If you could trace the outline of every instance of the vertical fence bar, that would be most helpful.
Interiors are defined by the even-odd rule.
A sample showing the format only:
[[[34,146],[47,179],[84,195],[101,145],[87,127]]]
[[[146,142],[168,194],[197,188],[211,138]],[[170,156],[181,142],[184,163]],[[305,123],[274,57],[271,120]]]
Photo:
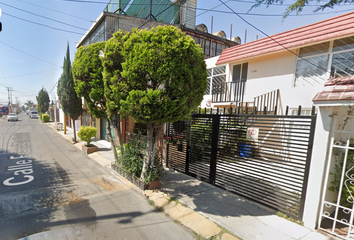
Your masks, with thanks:
[[[187,145],[186,154],[185,171],[187,175],[189,172],[190,153],[191,149],[191,143],[190,145],[191,137],[191,120],[187,121]]]
[[[216,172],[217,154],[218,142],[219,132],[220,120],[221,116],[219,115],[217,115],[212,117],[213,121],[212,126],[213,126],[212,131],[212,140],[211,153],[210,162],[209,179],[209,183],[213,185],[215,185]]]

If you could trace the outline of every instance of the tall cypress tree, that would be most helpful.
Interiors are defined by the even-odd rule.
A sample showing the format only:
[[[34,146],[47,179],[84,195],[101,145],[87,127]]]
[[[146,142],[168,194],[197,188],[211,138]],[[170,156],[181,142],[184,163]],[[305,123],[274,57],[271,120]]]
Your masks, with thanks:
[[[57,95],[58,93],[59,100],[65,114],[72,118],[73,122],[74,140],[76,143],[76,135],[75,122],[82,113],[82,103],[81,98],[78,97],[74,88],[74,82],[72,74],[72,68],[70,58],[69,48],[69,44],[67,44],[67,48],[66,57],[64,57],[63,72],[58,82]]]
[[[44,112],[48,111],[50,99],[49,98],[48,92],[43,88],[39,91],[37,98],[37,100],[40,112],[42,113],[46,113]]]

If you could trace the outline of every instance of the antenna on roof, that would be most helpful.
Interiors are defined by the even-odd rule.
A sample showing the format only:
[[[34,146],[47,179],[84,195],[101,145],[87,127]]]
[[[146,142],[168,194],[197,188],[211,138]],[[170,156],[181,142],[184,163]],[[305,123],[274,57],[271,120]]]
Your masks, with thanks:
[[[211,31],[209,32],[213,33],[213,16],[211,16]]]
[[[122,8],[121,7],[121,0],[118,0],[118,9],[115,11],[113,12],[115,13],[119,12],[119,14],[123,14],[121,13],[126,14]]]
[[[230,41],[232,38],[232,23],[230,26]]]
[[[153,16],[152,11],[152,0],[150,0],[150,13],[147,17],[147,19],[151,19],[155,20],[157,19]]]

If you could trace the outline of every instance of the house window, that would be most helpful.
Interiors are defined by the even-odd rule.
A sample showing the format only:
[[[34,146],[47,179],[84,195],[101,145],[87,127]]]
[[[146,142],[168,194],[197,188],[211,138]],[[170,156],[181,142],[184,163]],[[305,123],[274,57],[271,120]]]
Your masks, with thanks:
[[[248,63],[244,63],[242,64],[234,65],[233,68],[233,74],[232,81],[235,82],[240,80],[244,81],[248,80],[247,79]]]
[[[354,37],[349,37],[336,40],[333,41],[333,46],[331,47],[329,42],[314,45],[306,47],[300,49],[296,69],[294,87],[305,86],[323,85],[329,77],[341,77],[354,76]]]
[[[248,63],[242,63],[244,64],[233,65],[232,81],[226,90],[229,92],[229,97],[230,101],[236,102],[238,103],[242,103],[243,101],[245,86],[246,80],[247,82]]]
[[[335,39],[333,46],[333,53],[331,69],[331,77],[340,77],[353,76],[354,74],[354,37],[350,37],[342,39],[336,40]]]
[[[295,80],[294,87],[304,86],[323,85],[327,79],[327,72],[329,57],[329,42],[318,44],[309,47],[301,48],[299,52],[299,57],[297,61],[297,65],[295,75]]]
[[[220,67],[215,67],[207,70],[208,77],[207,78],[208,82],[207,85],[207,89],[205,93],[205,95],[210,95],[211,93],[212,86],[214,83],[214,85],[225,82],[226,80],[226,66],[218,66]]]

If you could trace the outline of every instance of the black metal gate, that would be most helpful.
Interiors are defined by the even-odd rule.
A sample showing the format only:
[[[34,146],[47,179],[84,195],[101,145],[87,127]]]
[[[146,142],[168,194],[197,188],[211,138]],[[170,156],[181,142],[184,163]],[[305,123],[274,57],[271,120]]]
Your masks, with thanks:
[[[304,204],[315,125],[316,116],[291,116],[257,115],[194,114],[191,121],[173,123],[168,125],[166,134],[169,138],[167,158],[167,163],[169,167],[187,174],[229,191],[239,194],[252,200],[277,210],[295,218],[301,220]]]

